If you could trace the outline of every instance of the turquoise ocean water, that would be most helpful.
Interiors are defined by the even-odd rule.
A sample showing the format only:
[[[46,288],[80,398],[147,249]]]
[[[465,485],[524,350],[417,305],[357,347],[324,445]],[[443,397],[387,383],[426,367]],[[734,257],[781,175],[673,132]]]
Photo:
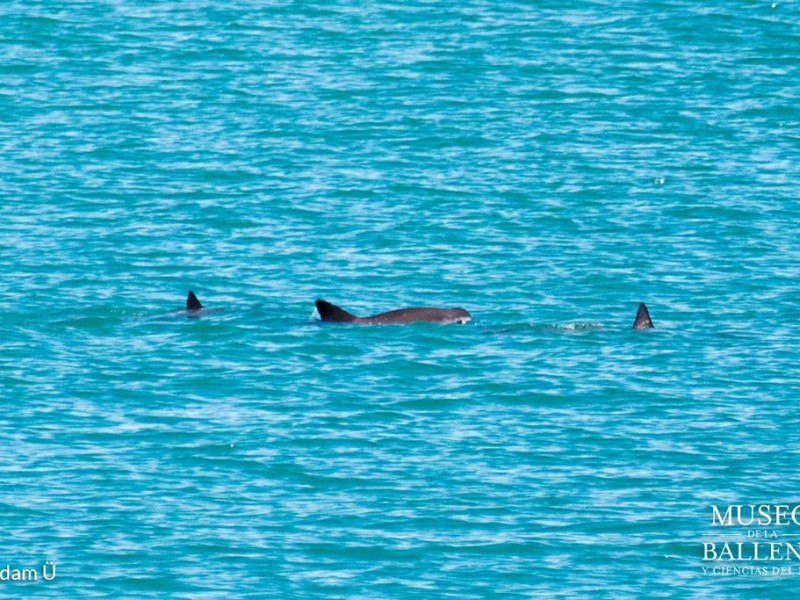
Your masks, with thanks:
[[[792,575],[704,572],[704,540],[724,538],[710,524],[711,505],[800,502],[800,341],[800,8],[796,2],[589,1],[495,2],[88,1],[36,2],[5,0],[0,6],[0,473],[0,597],[228,598],[785,597],[798,590],[800,561]],[[474,315],[469,325],[353,326],[322,324],[311,315],[318,297],[363,315],[413,305],[462,306]],[[190,288],[216,313],[195,320],[178,313]],[[656,329],[630,331],[639,301],[648,302]],[[23,569],[39,570],[37,581],[7,581]],[[56,578],[41,577],[50,562]]]

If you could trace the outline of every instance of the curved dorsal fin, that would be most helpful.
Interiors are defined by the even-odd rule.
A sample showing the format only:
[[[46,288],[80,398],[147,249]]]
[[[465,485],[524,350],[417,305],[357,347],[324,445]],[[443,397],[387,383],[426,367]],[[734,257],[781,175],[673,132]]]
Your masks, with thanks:
[[[193,291],[189,291],[186,303],[186,309],[190,311],[195,311],[204,308],[196,296]]]
[[[323,321],[353,323],[359,318],[343,309],[324,300],[318,299],[315,303],[317,311]]]
[[[638,330],[650,328],[654,327],[648,310],[645,303],[640,303],[635,320],[633,326],[633,330]]]

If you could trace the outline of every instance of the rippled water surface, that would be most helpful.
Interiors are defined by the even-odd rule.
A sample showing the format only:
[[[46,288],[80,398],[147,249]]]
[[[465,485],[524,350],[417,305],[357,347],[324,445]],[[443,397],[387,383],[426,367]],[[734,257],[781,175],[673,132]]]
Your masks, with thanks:
[[[0,386],[0,507],[0,597],[267,598],[789,596],[797,589],[800,561],[792,577],[704,573],[703,541],[728,539],[710,526],[711,505],[799,502],[800,418],[797,411],[800,297],[800,9],[796,2],[484,2],[99,1],[33,2],[6,0],[0,7]],[[361,316],[412,305],[463,306],[474,316],[469,325],[351,326],[321,323],[313,317],[315,298],[325,298]],[[191,320],[179,311],[190,288],[215,312]],[[639,301],[648,302],[656,329],[630,330]],[[14,569],[38,569],[38,581],[6,582]],[[57,571],[53,580],[41,576],[49,560]]]

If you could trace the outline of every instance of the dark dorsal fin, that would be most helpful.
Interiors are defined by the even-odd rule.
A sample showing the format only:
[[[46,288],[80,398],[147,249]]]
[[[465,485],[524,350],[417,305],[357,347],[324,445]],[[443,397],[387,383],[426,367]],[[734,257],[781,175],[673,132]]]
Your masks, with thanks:
[[[648,309],[644,303],[640,303],[635,320],[633,326],[633,330],[638,330],[650,328],[654,328]]]
[[[358,317],[322,299],[318,299],[315,303],[317,311],[323,321],[340,322],[351,323],[356,321]]]
[[[196,311],[204,308],[196,296],[193,291],[189,291],[186,303],[186,309],[190,311]]]

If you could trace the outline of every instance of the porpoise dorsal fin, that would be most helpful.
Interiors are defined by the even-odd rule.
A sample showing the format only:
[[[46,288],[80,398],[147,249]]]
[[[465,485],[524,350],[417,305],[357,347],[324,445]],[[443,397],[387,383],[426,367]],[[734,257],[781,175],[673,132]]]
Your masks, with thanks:
[[[186,309],[190,311],[196,311],[204,308],[196,296],[193,291],[189,291],[186,303]]]
[[[654,327],[648,310],[645,303],[640,303],[633,326],[633,330],[638,330],[650,328]]]
[[[358,317],[333,304],[321,299],[317,299],[315,303],[317,311],[323,321],[337,322],[352,323],[357,321]]]

